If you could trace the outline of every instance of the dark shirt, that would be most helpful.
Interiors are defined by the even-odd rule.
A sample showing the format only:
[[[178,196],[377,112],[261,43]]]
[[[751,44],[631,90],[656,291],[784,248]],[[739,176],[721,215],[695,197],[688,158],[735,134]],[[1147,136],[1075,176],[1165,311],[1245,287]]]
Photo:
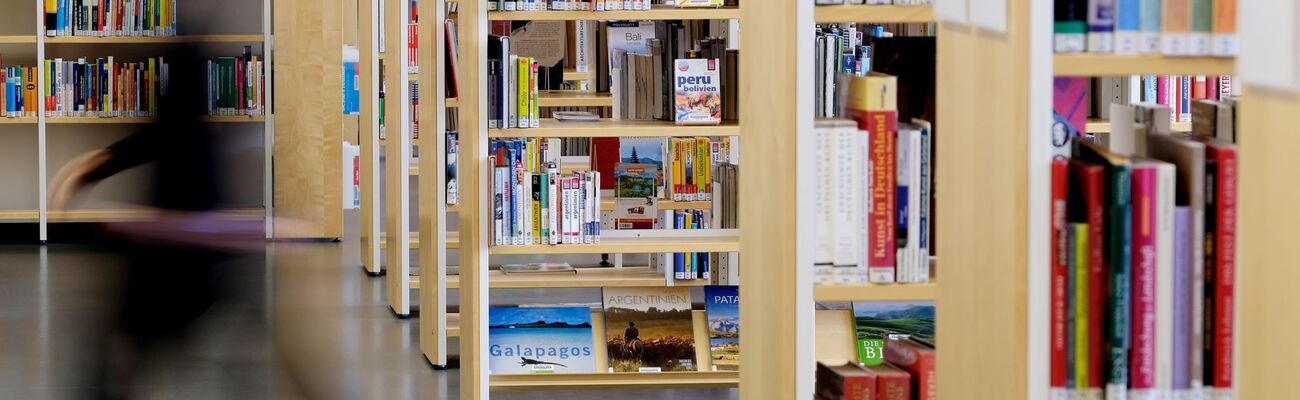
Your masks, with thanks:
[[[635,327],[630,326],[625,330],[625,334],[624,336],[625,342],[630,342],[634,340],[639,340],[639,330]]]

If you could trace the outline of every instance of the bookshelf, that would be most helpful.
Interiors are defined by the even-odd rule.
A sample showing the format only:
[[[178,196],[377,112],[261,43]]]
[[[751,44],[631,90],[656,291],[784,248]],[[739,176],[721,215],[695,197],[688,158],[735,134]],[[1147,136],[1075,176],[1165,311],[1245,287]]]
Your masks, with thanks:
[[[1106,133],[1110,132],[1110,124],[1108,120],[1094,119],[1089,119],[1085,126],[1087,133]],[[1172,132],[1191,132],[1191,122],[1173,122],[1169,125]]]
[[[540,107],[611,107],[613,104],[613,100],[608,93],[601,93],[577,91],[541,91],[539,94],[539,101]],[[453,97],[446,100],[448,108],[459,107],[459,101]]]
[[[1233,74],[1235,63],[1234,58],[1214,57],[1172,57],[1157,55],[1115,55],[1078,53],[1076,54],[1053,54],[1054,74],[1060,76],[1120,76],[1149,74],[1166,75],[1228,75]]]
[[[658,137],[672,136],[677,137],[702,136],[741,136],[739,123],[724,121],[721,125],[703,126],[692,126],[676,125],[668,121],[646,120],[623,120],[603,119],[591,122],[565,121],[557,121],[553,119],[543,119],[539,128],[519,129],[488,129],[491,138],[537,137]]]
[[[37,66],[41,60],[57,58],[114,56],[135,61],[141,56],[156,56],[170,43],[206,43],[225,49],[241,45],[253,45],[260,59],[266,62],[266,99],[271,100],[276,83],[271,72],[276,60],[271,45],[271,0],[235,0],[221,4],[188,0],[179,0],[176,11],[180,36],[122,36],[118,37],[46,36],[43,3],[38,0],[22,0],[30,3],[30,7],[18,7],[23,15],[11,14],[1,17],[0,50],[7,65]],[[145,219],[150,214],[142,209],[118,208],[93,200],[77,208],[59,211],[49,210],[46,204],[47,186],[50,178],[71,156],[108,144],[137,129],[135,125],[155,122],[156,118],[136,117],[54,117],[39,111],[39,115],[0,119],[4,134],[31,132],[32,148],[22,146],[23,157],[5,155],[7,159],[24,160],[30,157],[35,165],[13,165],[14,169],[35,170],[29,187],[19,187],[0,210],[0,222],[37,223],[37,240],[46,242],[50,223],[124,221]],[[239,188],[237,209],[227,210],[243,217],[264,219],[267,238],[272,235],[271,214],[275,188],[271,184],[273,171],[294,169],[300,157],[288,154],[281,155],[279,169],[273,169],[271,163],[276,137],[274,111],[268,103],[264,116],[206,116],[202,121],[214,123],[213,129],[245,146],[262,146],[261,156],[243,156],[238,162],[261,164],[260,185],[246,185]],[[100,190],[115,192],[139,184],[128,177],[102,184]],[[216,23],[207,28],[187,22],[210,19]],[[37,86],[48,85],[46,74],[39,74]],[[282,203],[285,211],[292,211],[295,205]],[[214,18],[205,18],[217,9],[222,11]],[[293,179],[284,181],[283,186],[295,186]],[[281,44],[286,48],[293,48],[293,44]],[[208,29],[212,31],[199,32],[194,29]]]
[[[934,301],[937,297],[938,284],[934,282],[929,283],[899,284],[869,284],[847,285],[818,285],[814,287],[814,300],[821,302],[826,301],[850,302],[855,301]]]
[[[930,23],[935,22],[932,6],[926,5],[835,5],[831,6],[814,6],[814,22],[819,24],[828,23],[853,22],[870,23]]]
[[[665,6],[656,6],[650,10],[634,11],[603,11],[599,12],[583,11],[496,11],[488,12],[488,21],[508,21],[521,20],[544,21],[610,20],[692,20],[739,19],[739,7],[703,8],[680,8]]]

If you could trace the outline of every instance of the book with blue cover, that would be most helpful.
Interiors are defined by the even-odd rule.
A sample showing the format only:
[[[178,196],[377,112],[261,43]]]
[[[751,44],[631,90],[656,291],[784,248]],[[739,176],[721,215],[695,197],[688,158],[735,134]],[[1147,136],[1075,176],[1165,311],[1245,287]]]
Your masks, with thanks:
[[[569,373],[595,373],[595,359],[593,355],[593,341],[590,309],[586,307],[489,307],[489,370],[494,374]]]
[[[739,331],[740,327],[738,286],[705,286],[705,306],[708,325],[709,345],[713,366],[715,370],[734,371],[739,369],[740,346]]]

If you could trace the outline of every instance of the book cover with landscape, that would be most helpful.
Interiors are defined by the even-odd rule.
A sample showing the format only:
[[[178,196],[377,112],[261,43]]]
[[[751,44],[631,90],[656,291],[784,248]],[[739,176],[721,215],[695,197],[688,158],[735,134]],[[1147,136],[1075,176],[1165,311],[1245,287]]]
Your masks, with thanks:
[[[706,299],[705,303],[708,326],[710,351],[712,359],[712,364],[717,370],[734,371],[739,369],[739,301],[738,286],[705,286],[705,293]]]
[[[619,156],[615,171],[616,187],[616,197],[662,197],[662,193],[666,138],[652,137],[629,137],[619,139]],[[625,191],[622,187],[618,187],[617,179],[636,175],[637,180],[646,178],[637,174],[650,174],[654,177],[653,186],[649,188],[649,195],[645,195],[645,189],[638,186],[627,186],[631,191]],[[639,170],[629,174],[620,174],[620,165],[639,165],[641,168],[633,168],[621,169],[625,172],[634,169]]]
[[[883,355],[880,351],[884,344],[884,339],[891,334],[903,334],[922,339],[928,339],[934,337],[935,321],[935,307],[933,302],[852,302],[860,362],[869,365],[875,365],[883,361]]]
[[[616,372],[693,371],[695,367],[695,347],[690,292],[688,287],[638,287],[618,288],[603,288],[607,346],[610,367]]]
[[[495,374],[564,373],[584,373],[595,372],[595,360],[593,356],[593,341],[590,309],[586,307],[546,307],[532,308],[510,307],[489,307],[489,370]]]

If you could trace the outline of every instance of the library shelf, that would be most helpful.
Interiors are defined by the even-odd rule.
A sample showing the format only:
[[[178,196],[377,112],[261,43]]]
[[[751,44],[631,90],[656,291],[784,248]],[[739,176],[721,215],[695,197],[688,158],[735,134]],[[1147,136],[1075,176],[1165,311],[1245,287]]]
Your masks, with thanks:
[[[446,330],[447,337],[460,337],[460,313],[452,313],[448,312],[446,316],[446,321],[447,325]]]
[[[563,90],[559,91],[539,91],[539,107],[613,107],[613,99],[609,93],[601,93],[581,91],[571,91]],[[448,108],[459,108],[459,101],[455,98],[447,98],[446,103]]]
[[[624,388],[634,387],[653,388],[664,387],[681,388],[738,387],[739,379],[738,372],[732,371],[722,372],[672,372],[650,373],[594,373],[572,374],[527,374],[491,375],[489,379],[490,386],[494,388],[523,389]]]
[[[724,121],[719,125],[676,125],[672,121],[650,120],[625,120],[603,119],[596,121],[557,121],[553,119],[542,119],[539,128],[513,129],[488,129],[489,137],[499,138],[541,137],[550,138],[561,137],[565,138],[574,137],[674,137],[697,136],[740,136],[739,124],[735,121]]]
[[[563,75],[562,79],[567,81],[578,80],[588,80],[593,79],[594,75],[590,70],[586,72],[578,72],[576,68],[567,68],[563,70]]]
[[[493,21],[526,20],[561,20],[565,21],[588,20],[702,20],[725,19],[738,19],[740,14],[739,7],[699,8],[680,8],[668,6],[655,6],[651,10],[631,11],[603,11],[599,12],[589,11],[492,11],[488,12],[488,20]]]
[[[815,22],[820,24],[829,23],[927,23],[936,22],[932,6],[924,5],[909,6],[887,5],[832,5],[814,7],[814,16]]]
[[[489,253],[495,255],[587,254],[648,253],[695,252],[739,252],[740,248],[739,238],[734,236],[727,237],[684,237],[662,238],[649,237],[633,238],[603,238],[600,243],[589,244],[533,245],[505,245],[489,246]]]
[[[592,267],[576,268],[576,274],[559,274],[507,275],[498,270],[492,270],[487,273],[489,287],[494,289],[535,288],[588,288],[611,287],[666,287],[665,275],[646,266],[618,267]],[[709,280],[676,280],[674,286],[705,286],[709,284]],[[458,275],[448,275],[446,287],[459,289],[460,280]]]
[[[446,235],[446,249],[459,249],[460,245],[458,232],[448,232]],[[420,246],[420,241],[418,232],[412,232],[408,234],[409,236],[409,249],[418,249]],[[387,248],[387,233],[381,233],[380,240],[380,248],[382,250]]]
[[[221,35],[194,35],[172,36],[109,36],[105,37],[87,36],[67,36],[49,37],[45,39],[45,43],[50,44],[146,44],[169,43],[261,43],[265,41],[265,35],[259,34],[223,34]]]
[[[1109,121],[1100,119],[1089,119],[1086,125],[1086,129],[1087,133],[1110,133],[1110,125]],[[1172,122],[1170,126],[1171,131],[1176,132],[1191,132],[1191,122]]]
[[[109,222],[132,221],[142,221],[152,219],[157,215],[154,210],[140,209],[82,209],[74,210],[48,211],[47,217],[50,222]],[[241,220],[260,220],[265,217],[264,210],[260,208],[241,208],[237,209],[223,210],[219,212],[227,213],[230,217]]]
[[[45,121],[49,124],[139,124],[156,122],[158,118],[150,117],[47,117]],[[244,123],[265,122],[265,116],[258,115],[254,116],[243,115],[235,116],[204,116],[200,119],[205,122],[218,123]]]
[[[937,299],[937,283],[932,281],[927,283],[871,284],[837,285],[814,285],[814,301],[920,301],[924,300],[932,301]]]
[[[37,37],[33,35],[0,35],[0,44],[35,44],[37,41]]]
[[[7,124],[34,124],[38,123],[38,117],[31,116],[29,117],[0,117],[0,125]]]
[[[0,223],[9,222],[33,222],[39,220],[39,210],[0,210]]]
[[[1234,73],[1235,58],[1213,57],[1172,57],[1160,55],[1123,55],[1076,53],[1069,54],[1053,54],[1054,74],[1058,76],[1120,76],[1158,74],[1185,75],[1228,75]]]

